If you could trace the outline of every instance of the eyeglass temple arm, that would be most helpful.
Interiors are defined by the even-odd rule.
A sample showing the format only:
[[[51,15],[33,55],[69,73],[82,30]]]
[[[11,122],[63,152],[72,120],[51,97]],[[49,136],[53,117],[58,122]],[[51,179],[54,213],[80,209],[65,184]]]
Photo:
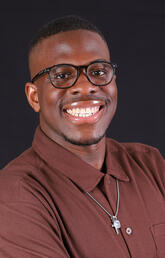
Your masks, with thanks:
[[[118,67],[116,63],[111,63],[111,64],[115,70],[117,67]]]
[[[45,68],[45,69],[36,74],[31,80],[32,83],[39,77],[43,75],[45,73],[49,72],[50,70],[50,68]]]

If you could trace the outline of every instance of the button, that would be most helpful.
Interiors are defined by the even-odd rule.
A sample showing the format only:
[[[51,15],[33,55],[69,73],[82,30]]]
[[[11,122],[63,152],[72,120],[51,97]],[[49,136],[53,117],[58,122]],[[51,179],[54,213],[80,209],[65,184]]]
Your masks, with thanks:
[[[129,235],[133,234],[132,233],[132,229],[129,227],[126,228],[126,233]]]

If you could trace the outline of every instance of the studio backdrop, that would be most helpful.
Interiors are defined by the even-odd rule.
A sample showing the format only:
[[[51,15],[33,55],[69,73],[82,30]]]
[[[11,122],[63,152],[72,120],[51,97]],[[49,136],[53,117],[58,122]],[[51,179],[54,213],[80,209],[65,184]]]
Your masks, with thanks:
[[[108,42],[111,56],[111,61],[117,64],[118,106],[116,114],[107,132],[108,136],[123,142],[139,142],[151,145],[157,147],[165,157],[165,146],[164,142],[165,134],[165,106],[164,102],[165,96],[165,3],[157,1],[137,2],[135,5],[134,0],[127,4],[125,1],[118,2],[112,1],[101,1],[97,6],[97,1],[51,1],[18,2],[9,3],[5,2],[1,7],[0,14],[1,33],[0,50],[0,76],[1,82],[0,105],[0,169],[27,148],[30,147],[35,129],[38,124],[38,114],[35,114],[29,106],[25,96],[24,90],[25,82],[29,80],[28,64],[27,59],[29,42],[41,26],[52,19],[68,14],[76,14],[88,19],[99,27],[104,34]]]

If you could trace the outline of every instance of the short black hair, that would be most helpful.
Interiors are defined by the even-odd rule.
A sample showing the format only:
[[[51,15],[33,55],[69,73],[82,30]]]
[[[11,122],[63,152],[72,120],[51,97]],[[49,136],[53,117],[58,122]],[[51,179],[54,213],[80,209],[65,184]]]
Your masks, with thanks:
[[[101,36],[103,40],[107,43],[104,36],[100,30],[93,24],[89,21],[79,16],[73,15],[68,15],[53,20],[43,26],[34,37],[31,41],[30,43],[29,54],[35,45],[36,46],[40,41],[60,32],[64,32],[68,31],[81,29],[88,30],[94,32],[95,32]]]

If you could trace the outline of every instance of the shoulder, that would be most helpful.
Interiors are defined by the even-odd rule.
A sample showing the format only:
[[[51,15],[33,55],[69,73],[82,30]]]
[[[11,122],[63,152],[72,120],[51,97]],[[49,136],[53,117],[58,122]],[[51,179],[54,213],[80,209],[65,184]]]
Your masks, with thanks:
[[[109,138],[107,138],[107,143],[109,148],[111,148],[111,151],[114,152],[124,152],[129,154],[130,155],[142,155],[140,156],[147,155],[161,155],[159,151],[156,147],[149,145],[141,143],[135,142],[119,142],[113,139]]]
[[[127,173],[129,173],[130,178],[131,177],[138,177],[142,178],[146,177],[150,179],[150,181],[154,182],[154,184],[156,183],[159,189],[162,189],[162,191],[165,195],[165,161],[163,157],[160,153],[158,149],[149,145],[144,144],[140,143],[122,143],[118,142],[115,140],[111,139],[107,139],[108,149],[112,158],[113,162],[115,159],[115,164]]]
[[[40,159],[33,149],[32,147],[26,150],[21,154],[17,157],[11,161],[2,169],[0,173],[0,177],[4,176],[5,175],[11,175],[23,177],[29,171],[35,170],[39,165],[40,163]]]
[[[20,195],[24,192],[26,192],[25,187],[27,190],[27,187],[30,181],[34,182],[34,178],[38,178],[37,174],[39,173],[39,165],[40,161],[38,157],[31,147],[29,148],[20,155],[15,159],[8,163],[0,172],[0,200],[3,201],[18,201],[20,200],[24,197]]]
[[[165,175],[164,171],[165,169],[165,161],[163,157],[157,148],[154,147],[146,144],[140,143],[136,143],[119,142],[113,139],[109,138],[107,138],[107,142],[109,151],[111,152],[112,156],[114,156],[119,160],[124,162],[130,163],[134,166],[137,165],[142,168],[144,169],[148,169],[150,171],[162,171],[163,175]]]

